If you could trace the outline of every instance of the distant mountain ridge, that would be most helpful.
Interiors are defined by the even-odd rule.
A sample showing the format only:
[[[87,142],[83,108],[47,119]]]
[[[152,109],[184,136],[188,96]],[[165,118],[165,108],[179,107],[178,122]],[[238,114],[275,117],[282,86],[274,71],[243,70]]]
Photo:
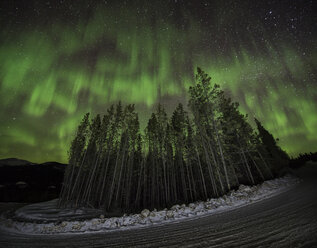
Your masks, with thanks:
[[[31,165],[36,164],[29,161],[21,159],[15,158],[7,158],[5,159],[0,159],[0,166],[16,166]]]
[[[66,166],[66,164],[61,163],[53,161],[46,162],[42,163],[34,163],[27,160],[15,158],[6,158],[4,159],[0,159],[0,166],[18,166],[35,165],[53,165],[51,166],[57,165]]]

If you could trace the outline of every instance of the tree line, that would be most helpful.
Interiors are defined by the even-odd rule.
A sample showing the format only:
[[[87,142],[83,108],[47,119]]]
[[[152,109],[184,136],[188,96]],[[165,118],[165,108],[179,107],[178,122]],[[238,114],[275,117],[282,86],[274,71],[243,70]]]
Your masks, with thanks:
[[[111,105],[104,116],[97,115],[91,120],[88,113],[83,117],[69,151],[69,164],[66,169],[59,203],[60,207],[69,206],[73,207],[88,206],[98,208],[102,208],[107,212],[117,209],[125,212],[129,212],[147,208],[151,209],[167,207],[177,203],[187,203],[223,195],[230,190],[238,187],[240,183],[253,185],[277,175],[287,163],[288,155],[278,147],[272,135],[256,120],[258,131],[257,133],[247,121],[247,116],[240,113],[238,109],[239,104],[227,97],[217,84],[211,84],[211,78],[198,67],[195,79],[196,84],[189,88],[188,114],[181,103],[177,106],[170,119],[163,106],[159,104],[149,120],[144,132],[140,132],[139,120],[133,104],[122,106],[121,102],[115,105]]]
[[[297,157],[291,159],[289,163],[289,167],[292,168],[298,168],[305,165],[306,163],[310,161],[313,162],[317,162],[317,152],[312,152],[308,153],[303,153],[305,154],[300,153]]]

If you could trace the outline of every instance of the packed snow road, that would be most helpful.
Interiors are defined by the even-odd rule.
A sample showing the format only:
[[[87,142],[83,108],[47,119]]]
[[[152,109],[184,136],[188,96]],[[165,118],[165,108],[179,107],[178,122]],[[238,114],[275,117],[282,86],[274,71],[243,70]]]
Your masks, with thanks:
[[[0,238],[0,247],[123,247],[317,247],[317,168],[315,164],[299,170],[298,175],[304,180],[287,191],[267,199],[252,204],[228,211],[212,215],[205,215],[195,218],[184,219],[178,222],[173,222],[162,225],[156,225],[128,230],[124,229],[117,231],[98,233],[46,235],[28,235],[2,231]]]

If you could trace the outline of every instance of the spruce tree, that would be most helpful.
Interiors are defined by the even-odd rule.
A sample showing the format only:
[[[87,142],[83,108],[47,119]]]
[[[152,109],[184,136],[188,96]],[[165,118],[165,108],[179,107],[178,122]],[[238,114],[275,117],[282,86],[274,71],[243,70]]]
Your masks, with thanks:
[[[289,155],[278,146],[276,141],[273,136],[268,130],[264,128],[260,121],[255,118],[255,122],[258,130],[260,140],[262,141],[263,146],[265,150],[272,162],[270,163],[274,166],[271,168],[275,175],[279,175],[286,166],[288,166],[289,162]]]
[[[74,139],[71,144],[69,152],[68,151],[69,157],[69,163],[65,171],[64,180],[60,196],[59,202],[59,206],[64,205],[72,200],[73,196],[74,189],[77,185],[79,175],[82,170],[83,162],[82,162],[85,158],[86,154],[85,149],[88,132],[89,120],[89,113],[86,113],[83,118],[77,130],[76,135]]]

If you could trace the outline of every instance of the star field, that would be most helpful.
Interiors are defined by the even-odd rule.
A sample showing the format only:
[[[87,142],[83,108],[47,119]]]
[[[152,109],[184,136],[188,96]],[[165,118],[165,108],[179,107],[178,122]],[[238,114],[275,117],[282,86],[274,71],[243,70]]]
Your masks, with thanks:
[[[0,9],[0,158],[17,157],[39,162],[50,160],[67,162],[67,151],[77,126],[84,113],[104,113],[109,105],[120,100],[124,103],[135,103],[143,128],[155,105],[160,101],[170,114],[179,102],[186,104],[188,87],[193,84],[195,67],[199,66],[211,76],[214,83],[220,84],[232,98],[240,103],[240,110],[251,117],[256,116],[273,135],[279,138],[281,147],[293,156],[299,153],[317,150],[317,90],[316,79],[317,57],[316,34],[316,15],[313,11],[316,4],[312,1],[174,1],[83,1],[1,1]]]

